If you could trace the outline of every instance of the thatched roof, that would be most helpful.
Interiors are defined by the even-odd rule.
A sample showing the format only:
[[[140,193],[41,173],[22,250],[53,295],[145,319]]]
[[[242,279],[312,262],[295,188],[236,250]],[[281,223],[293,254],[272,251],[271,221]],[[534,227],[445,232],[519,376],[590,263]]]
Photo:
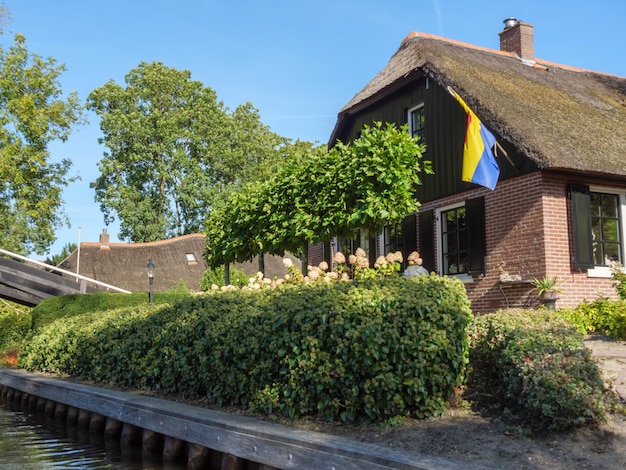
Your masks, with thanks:
[[[425,76],[444,87],[451,86],[499,138],[508,141],[522,154],[533,160],[542,169],[564,169],[626,176],[626,78],[566,66],[541,60],[523,61],[513,53],[483,48],[422,33],[410,33],[383,70],[347,103],[340,112],[331,143],[335,140],[342,123],[348,116],[381,99],[400,85],[415,77]]]
[[[147,262],[151,258],[156,267],[154,271],[154,290],[158,292],[168,290],[179,285],[181,279],[188,289],[196,291],[200,289],[200,282],[207,267],[204,257],[205,245],[205,234],[192,234],[165,240],[147,243],[109,243],[109,236],[106,232],[101,234],[99,242],[81,242],[80,247],[80,263],[77,262],[79,250],[75,251],[58,266],[64,269],[75,273],[78,265],[80,274],[102,282],[134,292],[148,292]],[[265,255],[265,275],[270,278],[283,277],[286,272],[281,257]],[[251,275],[258,271],[258,259],[245,263],[237,263],[233,265]],[[299,267],[302,262],[289,254],[285,254]]]
[[[189,289],[198,290],[202,276],[207,267],[203,257],[205,246],[204,234],[193,234],[156,242],[144,243],[110,243],[108,234],[102,233],[99,242],[81,242],[80,247],[80,263],[77,262],[79,249],[75,250],[68,258],[61,263],[60,267],[75,273],[78,264],[80,274],[133,292],[148,292],[147,264],[150,257],[155,265],[154,291],[165,291],[178,285],[182,280]],[[190,261],[186,255],[193,255],[196,261]]]

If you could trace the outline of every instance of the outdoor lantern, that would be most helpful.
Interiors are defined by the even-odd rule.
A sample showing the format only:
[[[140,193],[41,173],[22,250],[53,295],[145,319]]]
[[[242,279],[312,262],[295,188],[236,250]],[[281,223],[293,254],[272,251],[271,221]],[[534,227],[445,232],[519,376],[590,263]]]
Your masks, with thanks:
[[[149,302],[152,303],[153,301],[153,289],[154,273],[154,269],[156,266],[153,262],[151,257],[149,257],[148,263],[146,266],[148,275],[149,285]]]

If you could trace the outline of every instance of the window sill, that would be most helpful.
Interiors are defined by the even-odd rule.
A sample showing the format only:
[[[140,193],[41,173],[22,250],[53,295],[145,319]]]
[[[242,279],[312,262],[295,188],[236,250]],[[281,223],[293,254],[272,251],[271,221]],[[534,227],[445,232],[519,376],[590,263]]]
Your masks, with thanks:
[[[447,274],[448,277],[453,278],[459,279],[461,282],[465,283],[469,283],[474,281],[473,277],[471,275],[465,274]]]
[[[590,278],[611,278],[612,275],[611,270],[609,267],[595,267],[597,268],[588,269],[587,272],[587,277]]]

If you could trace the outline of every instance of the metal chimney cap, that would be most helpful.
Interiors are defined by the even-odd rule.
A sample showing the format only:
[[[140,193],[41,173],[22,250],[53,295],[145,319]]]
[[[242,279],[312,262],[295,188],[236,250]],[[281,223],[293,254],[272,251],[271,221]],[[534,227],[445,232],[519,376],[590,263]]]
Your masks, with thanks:
[[[511,28],[512,27],[516,25],[518,21],[517,20],[515,17],[510,17],[502,21],[505,25],[505,29]]]

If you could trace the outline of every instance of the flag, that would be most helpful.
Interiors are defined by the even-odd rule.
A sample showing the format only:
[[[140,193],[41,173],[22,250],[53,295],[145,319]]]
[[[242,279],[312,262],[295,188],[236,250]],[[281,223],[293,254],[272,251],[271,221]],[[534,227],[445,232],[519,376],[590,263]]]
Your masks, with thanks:
[[[460,96],[451,90],[451,92],[467,113],[467,126],[464,147],[462,177],[463,181],[470,182],[484,186],[492,190],[495,188],[499,176],[500,170],[493,153],[493,148],[496,143],[496,140],[492,133],[486,128],[471,109],[467,105]]]

